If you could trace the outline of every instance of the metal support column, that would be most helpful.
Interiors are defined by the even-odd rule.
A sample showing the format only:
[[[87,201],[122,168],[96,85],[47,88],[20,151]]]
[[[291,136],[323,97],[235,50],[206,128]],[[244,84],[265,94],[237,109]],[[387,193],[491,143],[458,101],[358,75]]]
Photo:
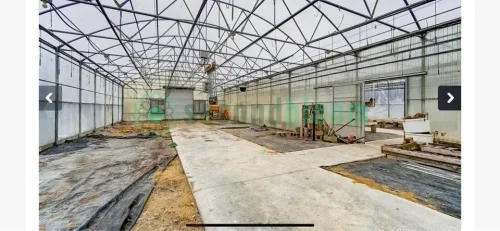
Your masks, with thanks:
[[[272,77],[270,77],[269,80],[269,87],[270,95],[269,93],[270,97],[270,105],[274,104],[273,103],[273,98],[272,94],[273,96],[272,91],[273,93],[272,88]]]
[[[261,125],[260,120],[261,119],[260,116],[259,109],[260,111],[259,106],[259,89],[258,84],[259,86],[259,80],[257,80],[255,84],[256,86],[256,110],[257,108],[256,112],[257,120],[256,120],[259,125]]]
[[[123,98],[124,98],[123,94],[124,90],[123,91],[124,86],[122,86],[122,100],[121,104],[122,108],[122,114],[121,112],[122,118],[121,117],[120,121],[123,122]]]
[[[355,69],[356,67],[355,72],[355,81],[358,81],[359,79],[358,66],[359,58],[358,53],[353,54],[355,55]]]
[[[361,126],[360,131],[360,137],[356,137],[358,138],[365,137],[365,112],[366,108],[364,103],[365,85],[364,83],[360,83],[359,86],[361,94],[360,95],[361,99],[362,99],[360,103],[360,125]],[[361,140],[363,144],[364,142],[365,144],[365,140],[364,138]]]
[[[79,66],[79,106],[78,104],[79,115],[78,122],[79,120],[78,127],[78,137],[81,137],[81,133],[82,131],[81,127],[82,119],[82,64],[80,61]]]
[[[314,87],[314,98],[315,96],[314,101],[316,103],[318,103],[318,88],[317,90],[318,84],[318,77],[317,79],[318,73],[318,65],[315,65],[314,68],[315,68],[315,72]]]
[[[389,81],[391,80],[386,80],[387,84],[387,90],[388,106],[388,118],[391,118],[390,109],[391,111],[390,106],[391,106],[390,103],[390,83]]]
[[[54,112],[55,116],[55,132],[54,136],[55,136],[54,144],[57,145],[58,138],[59,112],[60,103],[59,100],[59,93],[60,95],[59,88],[59,84],[60,64],[60,52],[59,48],[56,48],[55,55],[55,82],[56,86],[55,91],[55,108]]]
[[[288,98],[287,100],[290,105],[288,105],[288,111],[287,109],[288,116],[290,120],[288,121],[287,122],[287,126],[289,121],[290,123],[292,120],[291,108],[292,104],[291,93],[291,77],[292,73],[290,72],[288,72]]]
[[[354,108],[359,108],[359,112],[360,114],[358,118],[360,118],[361,122],[360,124],[360,121],[356,121],[356,123],[362,125],[360,126],[359,137],[356,138],[364,137],[364,110],[364,84],[359,83],[359,87],[356,88],[357,95],[359,99],[357,103],[359,103],[359,105],[354,105],[353,104]],[[355,81],[357,82],[359,79],[359,71],[358,67],[359,63],[359,56],[357,52],[355,55]]]
[[[112,114],[111,112],[112,117],[111,122],[111,126],[113,126],[114,122],[114,84],[112,81],[111,97],[111,106],[112,104],[111,108],[112,110],[111,109]]]
[[[97,92],[96,83],[97,74],[95,70],[94,71],[94,110],[93,115],[94,119],[93,121],[94,125],[94,129],[92,130],[96,131],[97,127],[96,126],[96,97],[97,93],[95,92]]]
[[[335,124],[335,94],[334,96],[335,92],[335,90],[334,92],[335,87],[336,86],[332,85],[332,117],[331,115],[332,121],[331,120],[332,124],[332,128],[334,128]]]
[[[425,83],[426,85],[425,79],[425,75],[422,75],[421,78],[421,113],[425,113],[426,112],[425,107]],[[426,34],[425,32],[422,36],[421,42],[423,47],[422,50],[422,54],[421,65],[422,71],[425,71],[426,67],[426,47],[425,49],[426,41]]]
[[[106,120],[107,112],[106,114],[107,110],[107,90],[106,92],[107,88],[107,83],[106,79],[102,79],[104,80],[104,121],[103,128],[106,128]]]
[[[408,114],[409,98],[409,77],[405,77],[404,90],[404,104],[405,102],[404,109],[404,116],[407,116]]]

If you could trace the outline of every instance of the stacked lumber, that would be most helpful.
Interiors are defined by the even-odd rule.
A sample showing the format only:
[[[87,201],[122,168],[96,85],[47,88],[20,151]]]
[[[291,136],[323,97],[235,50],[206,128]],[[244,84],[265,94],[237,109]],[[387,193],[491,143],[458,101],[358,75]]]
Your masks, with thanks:
[[[451,171],[460,172],[461,170],[461,153],[460,149],[445,146],[441,145],[421,145],[417,148],[412,147],[410,148],[407,146],[410,144],[396,144],[394,145],[386,145],[382,146],[382,153],[386,154],[387,158],[409,161],[440,168]]]

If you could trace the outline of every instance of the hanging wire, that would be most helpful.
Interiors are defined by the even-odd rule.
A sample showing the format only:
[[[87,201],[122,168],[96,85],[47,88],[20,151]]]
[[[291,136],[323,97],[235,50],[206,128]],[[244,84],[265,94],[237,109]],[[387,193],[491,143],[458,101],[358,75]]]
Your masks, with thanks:
[[[39,66],[41,66],[41,55],[42,51],[41,44],[39,46]],[[41,35],[41,30],[39,30],[39,36],[41,39],[42,33]]]
[[[337,27],[340,28],[343,22],[344,17],[344,13],[342,12],[340,8],[338,8],[339,12],[343,14],[342,15],[341,21]]]
[[[318,17],[320,13],[321,9],[321,2],[318,2],[317,5],[318,10],[317,11],[314,15],[316,17]]]
[[[73,63],[74,62],[70,61],[71,66],[70,69],[70,76],[72,79],[73,69]],[[71,57],[73,57],[73,51],[71,51]]]

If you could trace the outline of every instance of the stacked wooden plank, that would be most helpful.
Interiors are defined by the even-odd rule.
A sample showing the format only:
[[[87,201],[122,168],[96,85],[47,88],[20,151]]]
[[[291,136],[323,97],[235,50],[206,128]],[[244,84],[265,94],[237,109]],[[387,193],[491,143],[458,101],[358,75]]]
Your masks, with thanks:
[[[406,150],[403,148],[403,144],[398,144],[394,145],[386,145],[382,146],[382,153],[386,154],[388,158],[401,160],[405,160],[427,165],[445,169],[450,171],[461,172],[461,150],[457,148],[448,146],[428,144],[429,145],[421,145],[419,150]]]
[[[375,123],[381,128],[386,128],[387,125],[392,125],[392,127],[401,127],[402,125],[402,119],[396,118],[377,118],[375,119],[371,118],[373,119],[368,119],[368,122],[371,123]]]

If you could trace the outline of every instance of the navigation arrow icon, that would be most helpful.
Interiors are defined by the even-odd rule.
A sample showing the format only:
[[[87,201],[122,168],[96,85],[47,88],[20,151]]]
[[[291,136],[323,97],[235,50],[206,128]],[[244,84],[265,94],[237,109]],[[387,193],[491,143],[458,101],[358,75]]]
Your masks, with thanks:
[[[450,93],[448,91],[447,95],[450,97],[448,101],[446,102],[448,103],[452,102],[454,98],[454,96]]]
[[[438,109],[441,111],[460,111],[461,109],[461,86],[438,86]]]
[[[50,103],[52,103],[52,100],[50,98],[52,95],[52,93],[50,93],[44,98]]]

